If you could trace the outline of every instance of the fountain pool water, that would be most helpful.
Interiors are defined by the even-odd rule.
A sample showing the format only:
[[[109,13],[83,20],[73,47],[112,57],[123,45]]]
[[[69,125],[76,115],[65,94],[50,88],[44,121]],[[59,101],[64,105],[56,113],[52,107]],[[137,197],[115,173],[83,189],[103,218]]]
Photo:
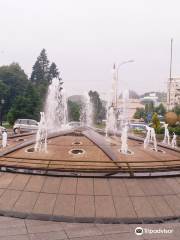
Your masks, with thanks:
[[[45,114],[47,122],[47,130],[51,132],[59,130],[66,127],[67,121],[67,102],[64,89],[62,87],[62,83],[60,79],[54,78],[48,89],[48,93],[45,106]]]

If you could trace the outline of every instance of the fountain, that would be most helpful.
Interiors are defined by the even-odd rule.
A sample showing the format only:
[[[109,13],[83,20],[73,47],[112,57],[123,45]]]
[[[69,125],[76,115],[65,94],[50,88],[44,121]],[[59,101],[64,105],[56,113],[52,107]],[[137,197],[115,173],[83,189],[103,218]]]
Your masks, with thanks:
[[[47,126],[44,112],[42,112],[40,113],[41,117],[40,122],[38,128],[38,130],[36,136],[36,143],[34,148],[35,152],[47,152]]]
[[[128,153],[128,146],[127,141],[128,135],[127,137],[128,131],[128,127],[126,124],[122,130],[121,137],[121,151],[120,149],[121,153],[126,154]]]
[[[3,129],[2,132],[2,146],[4,149],[7,145],[7,133],[6,129]]]
[[[106,119],[107,117],[106,122],[106,127],[105,131],[106,133],[106,137],[107,137],[109,132],[113,134],[114,135],[115,135],[116,129],[116,120],[115,116],[114,109],[112,106],[108,106],[107,108]]]
[[[144,149],[146,149],[150,143],[151,142],[153,142],[154,147],[153,150],[155,150],[157,153],[157,143],[156,136],[154,128],[152,128],[148,126],[146,126],[147,133],[145,138],[144,141]]]
[[[81,109],[80,116],[80,120],[81,126],[90,126],[90,128],[93,124],[93,109],[92,102],[91,102],[89,94],[87,93],[88,92],[84,93],[83,103]]]
[[[67,121],[67,103],[64,89],[62,88],[62,84],[61,79],[55,78],[54,78],[48,89],[48,93],[45,106],[45,113],[47,121],[47,128],[49,132],[51,132],[59,130],[66,127]]]
[[[169,145],[170,145],[170,139],[168,127],[168,124],[164,123],[164,127],[165,129],[163,143]]]
[[[172,148],[176,148],[177,146],[177,142],[176,138],[178,137],[176,135],[173,131],[173,136],[171,144]]]

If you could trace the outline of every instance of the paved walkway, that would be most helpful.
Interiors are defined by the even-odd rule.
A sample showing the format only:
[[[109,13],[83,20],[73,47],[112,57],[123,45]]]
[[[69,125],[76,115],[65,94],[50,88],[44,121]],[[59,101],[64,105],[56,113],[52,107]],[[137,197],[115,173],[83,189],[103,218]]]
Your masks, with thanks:
[[[5,217],[0,217],[0,240],[63,240],[67,239],[72,240],[140,240],[156,240],[180,240],[180,223],[159,224],[141,225],[135,225],[113,224],[97,224],[75,223],[53,222],[34,220],[27,220]],[[136,236],[135,231],[136,227],[142,227],[144,231],[144,234],[140,236]],[[155,233],[151,230],[156,230],[162,231],[166,230],[170,233]],[[147,231],[150,232],[151,231],[151,233],[146,233]]]
[[[120,179],[74,178],[39,176],[7,173],[1,173],[0,178],[0,215],[10,216],[33,219],[78,222],[114,223],[151,223],[159,221],[164,221],[168,219],[180,219],[180,177],[172,178],[134,179]]]

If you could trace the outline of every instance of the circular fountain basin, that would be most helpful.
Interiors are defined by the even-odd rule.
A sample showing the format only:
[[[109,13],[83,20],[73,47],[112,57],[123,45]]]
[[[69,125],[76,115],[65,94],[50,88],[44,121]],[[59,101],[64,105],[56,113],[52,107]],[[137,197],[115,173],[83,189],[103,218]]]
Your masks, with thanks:
[[[134,152],[128,149],[127,153],[122,152],[120,148],[118,151],[123,154],[126,155],[134,155]]]
[[[30,153],[31,153],[35,152],[35,148],[33,147],[26,149],[25,152]]]
[[[17,141],[15,142],[22,142],[26,140],[27,139],[20,138],[15,140]]]
[[[161,149],[157,149],[157,152],[155,149],[155,148],[150,149],[156,152],[165,154],[163,153],[165,153],[165,151]]]
[[[71,149],[69,152],[70,155],[77,156],[81,156],[85,154],[85,150],[83,149],[77,148],[75,149]]]
[[[80,141],[76,141],[72,142],[72,145],[79,146],[79,145],[83,145],[84,144]]]

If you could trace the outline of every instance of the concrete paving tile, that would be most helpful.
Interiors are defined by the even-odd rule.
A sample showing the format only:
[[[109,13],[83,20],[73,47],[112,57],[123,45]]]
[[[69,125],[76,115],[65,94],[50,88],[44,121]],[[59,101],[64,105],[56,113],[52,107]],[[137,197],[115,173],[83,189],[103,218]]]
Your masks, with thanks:
[[[95,217],[95,211],[94,200],[94,196],[78,196],[77,194],[76,198],[75,211],[75,217]]]
[[[138,181],[139,185],[145,194],[146,196],[155,195],[159,195],[159,192],[155,185],[154,186],[153,181],[150,180],[152,179],[143,179],[143,181]]]
[[[32,210],[38,197],[38,193],[34,192],[23,192],[20,197],[17,201],[15,205],[12,210],[15,211],[25,213],[30,213]]]
[[[47,177],[41,190],[41,192],[52,193],[58,193],[59,191],[61,180],[61,178],[53,177]]]
[[[159,217],[173,217],[174,215],[173,211],[171,209],[167,203],[162,196],[149,196],[148,199],[149,202],[153,208],[158,218]]]
[[[73,240],[71,239],[76,240],[106,240],[105,236],[91,236],[87,237],[82,237],[74,238],[70,238],[70,240]]]
[[[0,189],[0,196],[4,193],[5,189]]]
[[[94,194],[97,195],[111,195],[111,192],[110,185],[107,179],[95,178],[94,181]]]
[[[104,218],[105,217],[115,218],[116,216],[116,214],[114,206],[113,200],[111,196],[95,196],[95,205],[96,217]]]
[[[148,201],[147,197],[131,197],[131,198],[133,205],[138,217],[141,218],[149,218],[156,217],[156,215],[152,207]]]
[[[170,208],[171,208],[175,215],[179,217],[180,215],[180,197],[178,198],[177,196],[173,195],[166,195],[168,196],[164,196],[164,198],[168,204]]]
[[[175,193],[179,194],[180,192],[180,183],[174,178],[166,178],[165,181],[172,189]]]
[[[162,195],[175,194],[174,190],[166,183],[165,179],[159,178],[155,179],[151,179],[151,182],[155,187],[159,193],[159,195]]]
[[[0,176],[0,188],[7,188],[16,176],[16,174],[6,173]]]
[[[23,190],[25,186],[30,178],[30,176],[28,175],[19,174],[15,176],[15,177],[11,183],[8,188],[10,189],[19,190]]]
[[[92,224],[88,226],[89,225],[83,224],[77,224],[70,228],[66,228],[65,230],[67,234],[67,235],[70,239],[73,238],[82,237],[80,238],[84,237],[83,238],[90,236],[94,236],[92,237],[102,235],[101,231],[94,225],[92,225]]]
[[[103,234],[105,235],[108,234],[120,233],[125,232],[130,232],[130,228],[128,224],[96,224],[96,225],[102,233]]]
[[[41,214],[52,214],[54,205],[55,204],[56,196],[55,194],[40,193],[32,212],[32,213]]]
[[[77,185],[77,194],[84,195],[92,195],[94,194],[93,187],[93,178],[78,178]]]
[[[109,179],[109,181],[112,191],[112,195],[117,196],[128,196],[128,192],[123,180],[121,179]]]
[[[66,177],[62,178],[62,180],[60,188],[60,193],[65,194],[76,194],[77,180],[77,178],[71,178]]]
[[[27,220],[26,224],[28,232],[29,233],[40,233],[61,231],[62,229],[62,224],[59,222],[43,221],[42,220],[40,224],[39,221],[35,220],[34,219],[35,223],[36,224],[29,224]]]
[[[29,234],[29,239],[32,240],[60,240],[67,239],[67,237],[64,231],[57,231],[59,232],[55,231],[57,232],[53,231],[55,232],[38,233],[34,234]]]
[[[105,235],[105,239],[108,240],[138,240],[143,238],[139,238],[141,237],[135,235],[135,233],[119,233],[117,234]]]
[[[53,213],[54,216],[72,216],[70,217],[74,216],[75,200],[75,196],[73,195],[58,195],[56,201]]]
[[[134,179],[126,179],[124,180],[128,193],[129,196],[143,196],[145,195],[142,189],[141,188],[139,183],[138,180]]]
[[[22,227],[15,227],[0,229],[0,237],[8,236],[12,235],[16,235],[27,234],[26,227],[24,226]]]
[[[45,177],[43,176],[38,176],[32,175],[27,184],[24,190],[27,191],[29,191],[40,192],[42,187],[45,180]]]
[[[131,218],[136,218],[137,216],[131,201],[129,197],[113,197],[115,206],[116,212],[118,218],[122,218],[126,219]]]
[[[3,194],[0,199],[0,210],[6,211],[4,210],[10,210],[13,206],[19,197],[21,193],[21,191],[13,190],[6,190]]]
[[[1,221],[0,222],[0,232],[2,229],[15,228],[25,227],[25,223],[23,219],[12,218],[2,217],[7,220]]]
[[[26,235],[22,234],[24,235],[16,235],[6,236],[0,237],[0,240],[29,240],[29,238],[27,234]]]

